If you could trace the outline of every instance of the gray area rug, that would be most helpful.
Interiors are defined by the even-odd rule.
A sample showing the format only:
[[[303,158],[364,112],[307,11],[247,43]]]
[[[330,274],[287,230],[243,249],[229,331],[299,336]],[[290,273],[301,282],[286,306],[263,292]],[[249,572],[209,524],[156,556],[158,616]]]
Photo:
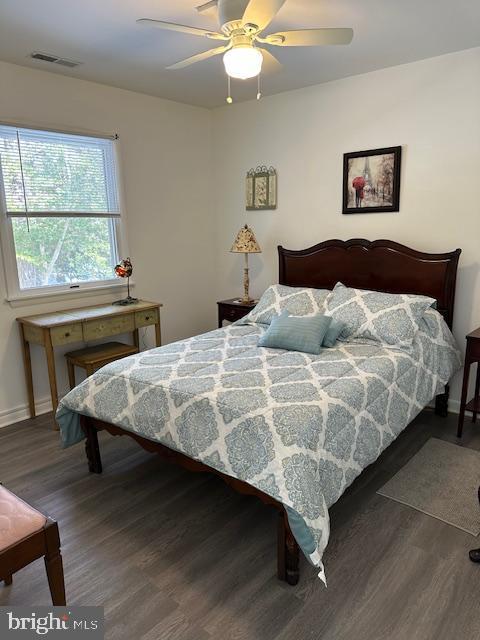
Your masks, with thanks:
[[[436,438],[431,438],[406,465],[376,493],[411,507],[445,522],[477,537],[480,532],[480,507],[477,494],[480,483],[480,452],[453,444]]]

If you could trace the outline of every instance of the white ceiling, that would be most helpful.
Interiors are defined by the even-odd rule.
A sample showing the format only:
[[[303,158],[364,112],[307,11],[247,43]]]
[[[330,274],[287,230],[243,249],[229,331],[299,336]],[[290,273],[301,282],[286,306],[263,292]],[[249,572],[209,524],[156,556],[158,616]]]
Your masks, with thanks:
[[[215,17],[199,15],[194,9],[200,0],[0,0],[0,60],[98,82],[205,107],[225,105],[226,81],[221,56],[179,71],[165,71],[164,66],[219,44],[193,36],[142,27],[134,23],[138,17],[148,17],[212,29],[217,29]],[[285,67],[281,72],[263,76],[263,93],[268,95],[480,45],[480,1],[472,0],[288,0],[265,33],[292,28],[319,27],[353,27],[356,36],[350,46],[307,48],[275,48],[275,53]],[[80,61],[81,67],[70,69],[28,59],[29,54],[36,50]],[[232,89],[235,100],[252,99],[256,93],[256,81],[236,81]]]

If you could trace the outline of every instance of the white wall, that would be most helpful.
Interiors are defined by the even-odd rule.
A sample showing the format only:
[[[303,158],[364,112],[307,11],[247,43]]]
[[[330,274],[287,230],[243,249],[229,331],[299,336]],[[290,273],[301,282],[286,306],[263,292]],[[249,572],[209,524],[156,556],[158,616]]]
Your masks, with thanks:
[[[131,92],[0,62],[0,118],[39,125],[118,133],[126,201],[129,251],[135,266],[136,296],[163,302],[162,326],[165,343],[213,328],[215,321],[215,294],[212,290],[213,254],[210,249],[213,219],[210,197],[211,112]],[[4,277],[0,278],[0,425],[25,417],[26,396],[18,331],[15,321],[16,316],[111,300],[120,294],[13,308],[6,301]],[[36,397],[41,401],[49,396],[43,349],[33,346],[32,350]],[[60,390],[65,391],[66,380],[62,351],[57,356]],[[41,403],[41,410],[48,408],[48,403]]]
[[[388,238],[425,251],[437,252],[463,248],[458,276],[454,331],[463,349],[465,334],[480,324],[479,242],[480,234],[480,52],[477,48],[296,91],[216,110],[214,120],[214,182],[216,194],[217,284],[219,296],[230,297],[241,292],[241,256],[229,255],[228,250],[239,227],[245,221],[244,178],[247,170],[260,164],[273,165],[279,174],[279,208],[271,212],[249,212],[247,216],[264,251],[261,256],[250,256],[252,291],[258,297],[269,284],[277,281],[277,244],[298,250],[330,238]],[[396,145],[403,146],[401,212],[341,216],[343,153]],[[452,409],[459,397],[459,379],[457,375],[453,389]]]
[[[298,249],[332,237],[390,238],[425,251],[446,251],[460,246],[463,250],[458,279],[455,332],[462,347],[465,333],[480,323],[478,243],[480,227],[480,84],[480,49],[474,49],[279,95],[210,112],[139,94],[0,62],[0,119],[50,126],[119,133],[126,201],[129,250],[135,264],[136,295],[164,302],[162,321],[165,343],[215,326],[215,299],[241,294],[241,257],[227,253],[235,234],[244,220],[244,175],[249,168],[260,164],[275,165],[279,174],[279,209],[247,214],[265,253],[251,258],[252,292],[258,295],[277,278],[276,244]],[[342,157],[344,152],[393,145],[404,146],[400,213],[341,216]],[[113,295],[13,308],[5,300],[4,280],[0,277],[0,426],[26,416],[26,398],[16,316],[111,300]],[[36,397],[41,400],[49,398],[42,348],[32,347]],[[61,392],[66,382],[62,352],[57,357]],[[452,394],[459,399],[458,376]]]

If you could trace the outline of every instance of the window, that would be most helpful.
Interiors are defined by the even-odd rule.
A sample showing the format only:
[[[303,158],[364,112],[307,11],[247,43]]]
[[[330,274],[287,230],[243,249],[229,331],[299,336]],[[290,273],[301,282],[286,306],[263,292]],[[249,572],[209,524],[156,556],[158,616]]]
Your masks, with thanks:
[[[115,155],[114,139],[61,133],[0,125],[0,204],[2,211],[2,241],[9,297],[25,296],[37,292],[50,292],[96,286],[117,282],[112,269],[118,261],[120,212]]]

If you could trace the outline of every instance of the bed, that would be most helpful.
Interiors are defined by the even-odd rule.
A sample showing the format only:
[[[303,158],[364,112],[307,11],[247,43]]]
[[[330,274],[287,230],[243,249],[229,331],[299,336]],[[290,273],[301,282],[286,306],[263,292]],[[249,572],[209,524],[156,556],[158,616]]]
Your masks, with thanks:
[[[380,454],[435,396],[435,413],[445,416],[448,409],[448,380],[460,364],[459,355],[449,330],[452,326],[456,276],[460,250],[439,254],[425,254],[391,241],[330,240],[298,252],[279,247],[279,285],[331,290],[338,281],[353,288],[397,294],[413,294],[435,298],[437,311],[430,311],[429,324],[419,332],[409,353],[373,344],[343,343],[333,349],[323,350],[318,356],[257,347],[258,339],[266,329],[261,323],[242,321],[221,329],[126,358],[101,369],[64,397],[57,414],[65,447],[84,440],[90,472],[103,472],[97,434],[102,429],[113,435],[128,435],[146,449],[190,470],[215,473],[239,492],[254,495],[278,510],[278,577],[292,585],[298,583],[300,548],[325,582],[322,556],[329,537],[328,509],[367,465],[373,463]]]

